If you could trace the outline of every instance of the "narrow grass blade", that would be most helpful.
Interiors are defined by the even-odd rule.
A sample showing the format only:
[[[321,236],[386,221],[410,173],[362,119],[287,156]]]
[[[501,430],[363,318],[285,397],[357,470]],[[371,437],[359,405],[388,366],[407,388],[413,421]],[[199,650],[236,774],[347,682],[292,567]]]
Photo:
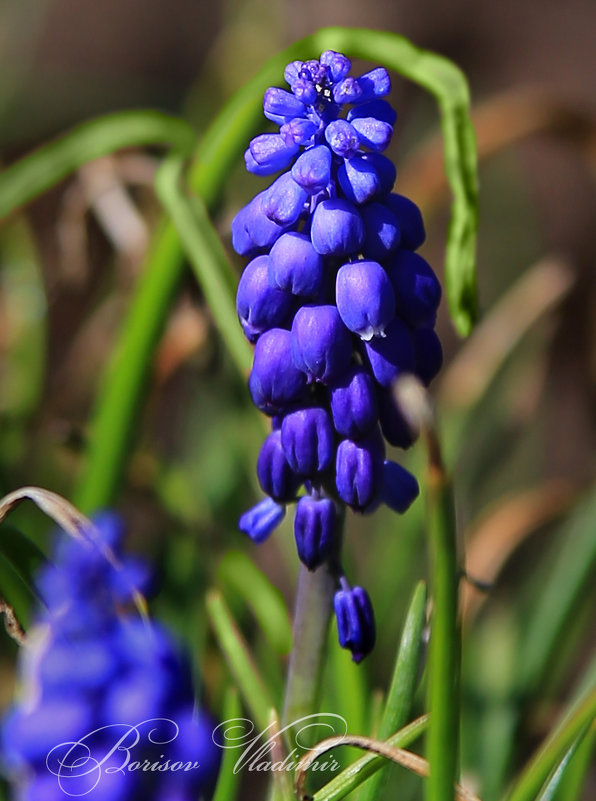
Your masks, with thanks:
[[[290,652],[292,645],[292,633],[290,619],[281,593],[257,567],[246,554],[238,551],[231,551],[225,555],[218,568],[218,576],[224,585],[233,589],[252,610],[269,643],[279,655],[285,655]]]
[[[265,686],[250,653],[246,643],[234,621],[228,608],[219,592],[212,590],[207,597],[207,611],[214,631],[221,649],[240,692],[257,725],[262,729],[266,729],[269,724],[270,713],[273,705]]]
[[[451,482],[444,467],[436,425],[430,400],[422,384],[412,376],[406,376],[398,380],[394,389],[397,402],[412,428],[421,432],[427,449],[428,461],[426,481],[427,523],[429,546],[430,589],[433,605],[428,665],[427,705],[431,718],[427,743],[427,757],[430,764],[430,774],[426,789],[426,801],[453,801],[459,758],[459,739],[461,634],[459,619],[459,584],[461,572],[457,547],[457,536],[453,492]]]
[[[30,201],[88,162],[123,148],[164,143],[188,155],[196,145],[196,134],[188,124],[181,119],[156,111],[145,110],[113,113],[81,124],[57,139],[41,147],[5,169],[0,175],[0,219],[5,218],[14,210]]]
[[[596,718],[596,686],[591,691],[575,709],[563,725],[552,734],[538,751],[515,784],[506,801],[535,801],[545,783],[577,739],[593,725]]]
[[[580,801],[590,769],[593,764],[596,751],[596,725],[592,725],[590,729],[580,741],[565,770],[555,796],[556,801]]]
[[[394,672],[377,737],[382,740],[387,739],[391,734],[404,726],[410,715],[417,684],[423,648],[423,633],[426,622],[426,612],[427,594],[425,582],[418,582],[411,600],[406,617],[395,664]],[[379,773],[367,783],[358,801],[373,801],[378,795],[383,775]]]
[[[180,186],[183,164],[182,157],[173,156],[166,159],[158,171],[155,184],[158,195],[176,228],[195,274],[212,313],[213,319],[240,372],[245,373],[250,369],[252,358],[251,348],[242,333],[235,310],[235,278],[220,240],[210,220],[203,203],[197,195],[192,201]]]
[[[238,759],[238,751],[232,747],[226,747],[225,742],[218,739],[216,743],[223,748],[223,756],[212,801],[234,801],[238,798],[241,774],[234,769]],[[229,687],[226,693],[222,711],[222,727],[218,731],[223,733],[227,724],[240,718],[242,714],[238,693],[236,687]]]
[[[536,600],[535,607],[527,622],[523,651],[520,655],[520,683],[525,692],[536,692],[551,668],[551,660],[560,646],[560,641],[585,590],[589,588],[596,564],[596,490],[580,501],[560,529],[559,534],[561,544],[558,556],[548,580],[544,581],[543,588]]]

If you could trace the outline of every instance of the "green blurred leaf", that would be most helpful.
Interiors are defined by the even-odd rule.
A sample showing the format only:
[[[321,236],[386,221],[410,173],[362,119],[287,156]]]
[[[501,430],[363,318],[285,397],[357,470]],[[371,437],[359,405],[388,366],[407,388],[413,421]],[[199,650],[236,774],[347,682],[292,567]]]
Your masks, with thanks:
[[[557,557],[548,579],[543,582],[533,610],[526,618],[525,634],[522,638],[522,649],[519,660],[520,668],[519,684],[525,692],[535,692],[551,669],[553,657],[561,647],[561,642],[585,590],[590,587],[596,563],[596,488],[581,501],[560,528],[559,533],[560,544]]]
[[[56,184],[87,162],[112,153],[122,148],[165,143],[182,152],[190,154],[196,143],[196,134],[188,124],[181,119],[156,111],[146,110],[113,113],[78,125],[68,133],[41,147],[13,164],[0,173],[0,219],[4,218],[21,205],[25,204]]]
[[[527,766],[507,797],[508,801],[534,801],[549,778],[563,759],[566,753],[596,720],[596,685],[593,683],[589,691],[583,693],[583,697],[577,702],[572,703],[570,714],[565,715],[563,723],[555,729],[540,748]]]
[[[207,596],[207,611],[214,631],[221,649],[239,690],[256,723],[261,729],[265,729],[270,723],[270,712],[274,706],[245,641],[236,624],[220,593],[212,589]]]
[[[251,609],[270,644],[278,654],[283,655],[290,653],[292,645],[292,634],[290,618],[281,593],[245,554],[239,551],[230,551],[223,558],[218,569],[218,576],[222,583],[238,594]]]
[[[32,607],[36,604],[41,603],[41,599],[34,585],[34,576],[36,572],[47,560],[42,551],[28,538],[12,526],[3,524],[0,528],[0,595],[14,611],[21,625],[26,628],[29,622],[29,618]]]
[[[212,801],[234,801],[238,797],[241,774],[234,769],[239,756],[233,747],[224,747],[224,752]],[[236,688],[231,687],[227,690],[224,700],[222,714],[222,723],[233,721],[241,717],[242,711]]]
[[[252,351],[238,323],[234,300],[236,280],[219,237],[210,220],[203,201],[197,196],[192,199],[185,195],[180,184],[184,160],[176,155],[166,159],[156,174],[155,185],[159,198],[173,221],[190,261],[191,266],[211,310],[214,321],[240,372],[248,372],[252,362]]]
[[[421,581],[416,586],[408,609],[397,654],[392,681],[387,698],[377,737],[383,741],[392,733],[402,728],[410,716],[417,684],[424,644],[423,634],[426,623],[426,611],[427,597],[426,584]],[[382,780],[382,774],[378,773],[366,785],[358,801],[374,801],[378,796]]]

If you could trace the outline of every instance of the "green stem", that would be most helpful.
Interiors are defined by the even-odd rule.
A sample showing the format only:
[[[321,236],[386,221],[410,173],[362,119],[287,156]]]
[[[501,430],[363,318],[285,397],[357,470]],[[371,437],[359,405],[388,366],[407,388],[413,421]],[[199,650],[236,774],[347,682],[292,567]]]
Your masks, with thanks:
[[[282,727],[288,726],[317,711],[321,676],[324,662],[329,624],[331,616],[336,580],[325,564],[312,572],[301,564],[299,576],[293,631],[293,647],[290,657],[282,718]]]
[[[458,603],[459,571],[456,544],[455,519],[451,486],[439,460],[432,457],[429,467],[428,487],[431,589],[433,601],[429,655],[428,694],[428,708],[431,715],[427,745],[430,773],[426,794],[427,801],[453,801],[458,762],[459,718],[460,631],[458,617]]]

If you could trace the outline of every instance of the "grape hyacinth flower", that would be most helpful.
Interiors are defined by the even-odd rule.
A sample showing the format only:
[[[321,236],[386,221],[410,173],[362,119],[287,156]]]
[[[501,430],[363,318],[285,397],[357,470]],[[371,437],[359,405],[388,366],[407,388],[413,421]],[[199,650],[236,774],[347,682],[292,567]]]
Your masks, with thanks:
[[[442,291],[431,266],[416,252],[426,237],[420,210],[411,200],[393,191],[397,170],[384,153],[390,143],[397,115],[386,99],[391,87],[388,72],[380,66],[358,77],[350,76],[351,61],[341,53],[326,51],[316,60],[291,62],[283,72],[288,88],[269,88],[264,95],[264,113],[280,130],[253,138],[244,156],[247,169],[258,176],[281,174],[237,214],[232,224],[232,242],[237,253],[250,259],[238,286],[237,309],[246,336],[256,347],[248,386],[255,406],[272,418],[272,431],[262,449],[257,469],[260,484],[269,497],[241,517],[240,527],[255,543],[264,541],[284,516],[286,504],[296,503],[295,532],[298,556],[310,571],[325,563],[338,580],[335,607],[340,642],[358,662],[374,647],[374,620],[370,598],[362,587],[350,588],[341,568],[338,522],[346,506],[357,512],[370,513],[382,503],[399,513],[405,512],[419,492],[415,477],[385,456],[385,443],[405,448],[412,444],[412,435],[392,399],[391,386],[402,373],[414,373],[427,385],[440,369],[443,351],[433,329]]]
[[[218,771],[220,751],[212,739],[214,723],[209,714],[195,706],[190,663],[164,627],[143,618],[130,606],[134,595],[146,586],[151,577],[144,562],[120,555],[121,523],[113,514],[102,514],[96,522],[100,540],[79,541],[61,535],[51,563],[44,567],[37,578],[38,590],[44,603],[21,651],[19,677],[22,686],[19,699],[2,724],[4,765],[14,788],[14,799],[33,801],[52,801],[77,796],[104,801],[193,801],[211,789]]]

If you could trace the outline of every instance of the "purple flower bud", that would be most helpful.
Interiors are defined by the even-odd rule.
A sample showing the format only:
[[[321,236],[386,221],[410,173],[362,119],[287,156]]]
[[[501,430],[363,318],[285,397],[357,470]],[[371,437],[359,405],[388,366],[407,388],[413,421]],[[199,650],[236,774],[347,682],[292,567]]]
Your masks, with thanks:
[[[335,154],[343,158],[349,158],[357,153],[360,143],[360,139],[356,129],[348,121],[341,119],[329,123],[325,130],[325,139]]]
[[[387,123],[393,127],[397,118],[396,112],[386,100],[373,100],[368,102],[360,104],[350,109],[347,115],[347,120],[352,123],[356,118],[372,117]]]
[[[256,137],[250,142],[249,149],[254,161],[263,169],[268,170],[268,175],[277,172],[289,166],[298,151],[298,145],[294,144],[287,144],[279,134],[263,134]]]
[[[348,103],[357,103],[362,97],[363,89],[356,78],[348,76],[335,85],[333,89],[333,98],[336,103],[340,105]]]
[[[309,496],[303,496],[298,502],[296,509],[294,523],[295,538],[299,557],[309,570],[313,570],[323,563],[332,552],[335,541],[337,515],[333,501],[327,498],[317,498]]]
[[[302,70],[301,77],[309,80],[315,84],[323,85],[327,81],[329,73],[328,67],[320,62],[320,60],[312,59],[304,62]]]
[[[411,250],[416,250],[424,243],[426,236],[422,215],[417,205],[407,197],[396,193],[391,193],[383,201],[397,217],[401,231],[401,246],[406,249]]]
[[[294,164],[291,171],[294,181],[310,194],[314,194],[326,188],[330,181],[331,175],[331,153],[328,147],[324,145],[318,145],[307,150],[300,155]]]
[[[304,62],[297,60],[287,65],[284,70],[284,78],[288,85],[292,86],[298,79],[301,71],[303,67]]]
[[[281,430],[271,432],[265,440],[260,451],[257,463],[257,477],[264,492],[276,501],[281,502],[290,501],[294,498],[300,482],[298,478],[292,470],[286,459],[281,442]]]
[[[381,491],[383,480],[384,445],[378,430],[367,437],[356,442],[350,439],[342,440],[337,448],[336,461],[336,488],[341,499],[348,505],[356,510],[362,510],[374,501]]]
[[[377,421],[377,406],[375,388],[373,379],[364,367],[358,365],[352,367],[329,387],[330,404],[335,429],[341,435],[353,440],[357,440],[370,433]]]
[[[381,152],[389,145],[393,132],[392,126],[384,122],[373,117],[355,118],[352,123],[352,127],[356,131],[362,145],[366,146],[372,150]]]
[[[315,103],[317,99],[317,90],[312,80],[307,79],[300,77],[292,84],[291,88],[294,95],[306,105],[311,105]]]
[[[412,327],[425,327],[434,325],[436,314],[441,298],[441,286],[434,272],[428,263],[420,256],[413,252],[405,250],[399,250],[394,256],[388,266],[387,271],[395,292],[396,305],[397,313]]]
[[[400,465],[392,461],[385,461],[383,472],[383,486],[381,494],[381,500],[393,510],[399,513],[404,513],[418,496],[419,492],[419,487],[416,478],[408,471]]]
[[[433,379],[440,371],[443,361],[443,354],[440,341],[434,330],[430,328],[421,328],[412,330],[412,337],[414,345],[415,355],[415,371],[425,385],[429,385]]]
[[[265,92],[263,103],[264,114],[269,119],[279,124],[280,120],[284,123],[288,122],[296,117],[303,117],[306,111],[304,104],[299,99],[289,92],[280,88],[272,87]]]
[[[291,353],[295,367],[307,374],[310,378],[325,383],[335,380],[349,367],[352,349],[352,344],[349,332],[344,325],[335,306],[329,305],[303,306],[297,311],[292,325],[291,338]]]
[[[251,202],[241,209],[232,221],[232,243],[235,251],[240,255],[252,256],[265,249],[270,247],[286,229],[271,220],[265,215],[262,204],[266,193],[262,192],[255,196]]]
[[[391,284],[385,271],[381,265],[373,261],[355,261],[344,265],[338,270],[336,281],[336,302],[339,313],[346,327],[367,341],[376,336],[382,336],[386,327],[395,316],[395,300]]]
[[[332,464],[334,453],[334,440],[333,429],[328,413],[322,407],[311,407],[293,411],[284,417],[281,428],[281,442],[287,462],[296,474],[311,477],[328,469]]]
[[[285,514],[285,506],[277,503],[272,498],[267,497],[241,516],[238,524],[241,531],[249,536],[251,540],[257,544],[264,542],[281,522]]]
[[[395,318],[386,329],[384,338],[376,337],[369,342],[364,343],[366,356],[376,381],[388,389],[394,381],[401,373],[413,371],[415,365],[414,348],[408,327],[399,318]]]
[[[330,78],[333,83],[341,81],[349,72],[351,68],[351,62],[347,57],[342,54],[332,50],[327,50],[322,53],[320,59],[320,63],[328,68]]]
[[[248,172],[258,176],[267,176],[272,174],[276,170],[271,170],[269,165],[267,164],[263,166],[256,162],[249,148],[244,153],[245,166]]]
[[[249,379],[249,390],[255,405],[266,414],[273,415],[288,405],[300,400],[306,388],[306,378],[303,372],[295,367],[292,362],[291,336],[288,330],[274,328],[262,334],[256,342],[253,365]]]
[[[312,243],[316,251],[322,255],[345,256],[357,252],[361,247],[364,240],[364,227],[362,219],[355,206],[343,198],[324,200],[317,205],[312,219],[311,234]]]
[[[380,387],[377,390],[377,399],[379,414],[379,421],[383,435],[389,444],[399,448],[407,449],[412,445],[416,438],[395,402],[390,391],[384,389]]]
[[[357,204],[362,204],[390,190],[396,178],[396,170],[391,161],[380,154],[372,152],[356,156],[344,162],[338,170],[338,178],[341,188],[348,199]]]
[[[293,299],[291,295],[270,286],[268,265],[269,257],[265,255],[261,255],[252,260],[247,266],[243,272],[239,282],[236,299],[236,309],[244,332],[248,340],[254,343],[263,332],[271,328],[280,328],[284,326],[293,308]]]
[[[318,127],[315,123],[308,119],[300,118],[296,118],[281,126],[280,133],[286,144],[306,145],[317,131]]]
[[[304,210],[309,195],[293,179],[290,172],[285,172],[274,181],[269,188],[262,193],[262,209],[267,218],[278,225],[286,227],[293,225],[297,221]]]
[[[298,296],[315,297],[321,288],[324,276],[324,265],[323,258],[314,250],[310,238],[304,234],[291,232],[281,236],[273,246],[270,252],[268,266],[270,284]]]
[[[339,642],[341,647],[349,649],[352,653],[352,660],[358,663],[373,649],[376,637],[376,630],[373,610],[369,595],[362,587],[356,586],[352,588],[343,588],[336,592],[334,599],[334,608],[337,620]]]
[[[367,257],[380,262],[397,249],[400,244],[401,232],[397,218],[389,208],[382,203],[372,202],[359,207],[364,222],[365,230],[365,239],[363,250]]]
[[[386,69],[382,67],[377,67],[358,78],[358,84],[361,89],[361,94],[358,102],[363,102],[380,98],[388,94],[391,90],[391,82],[390,77]]]

